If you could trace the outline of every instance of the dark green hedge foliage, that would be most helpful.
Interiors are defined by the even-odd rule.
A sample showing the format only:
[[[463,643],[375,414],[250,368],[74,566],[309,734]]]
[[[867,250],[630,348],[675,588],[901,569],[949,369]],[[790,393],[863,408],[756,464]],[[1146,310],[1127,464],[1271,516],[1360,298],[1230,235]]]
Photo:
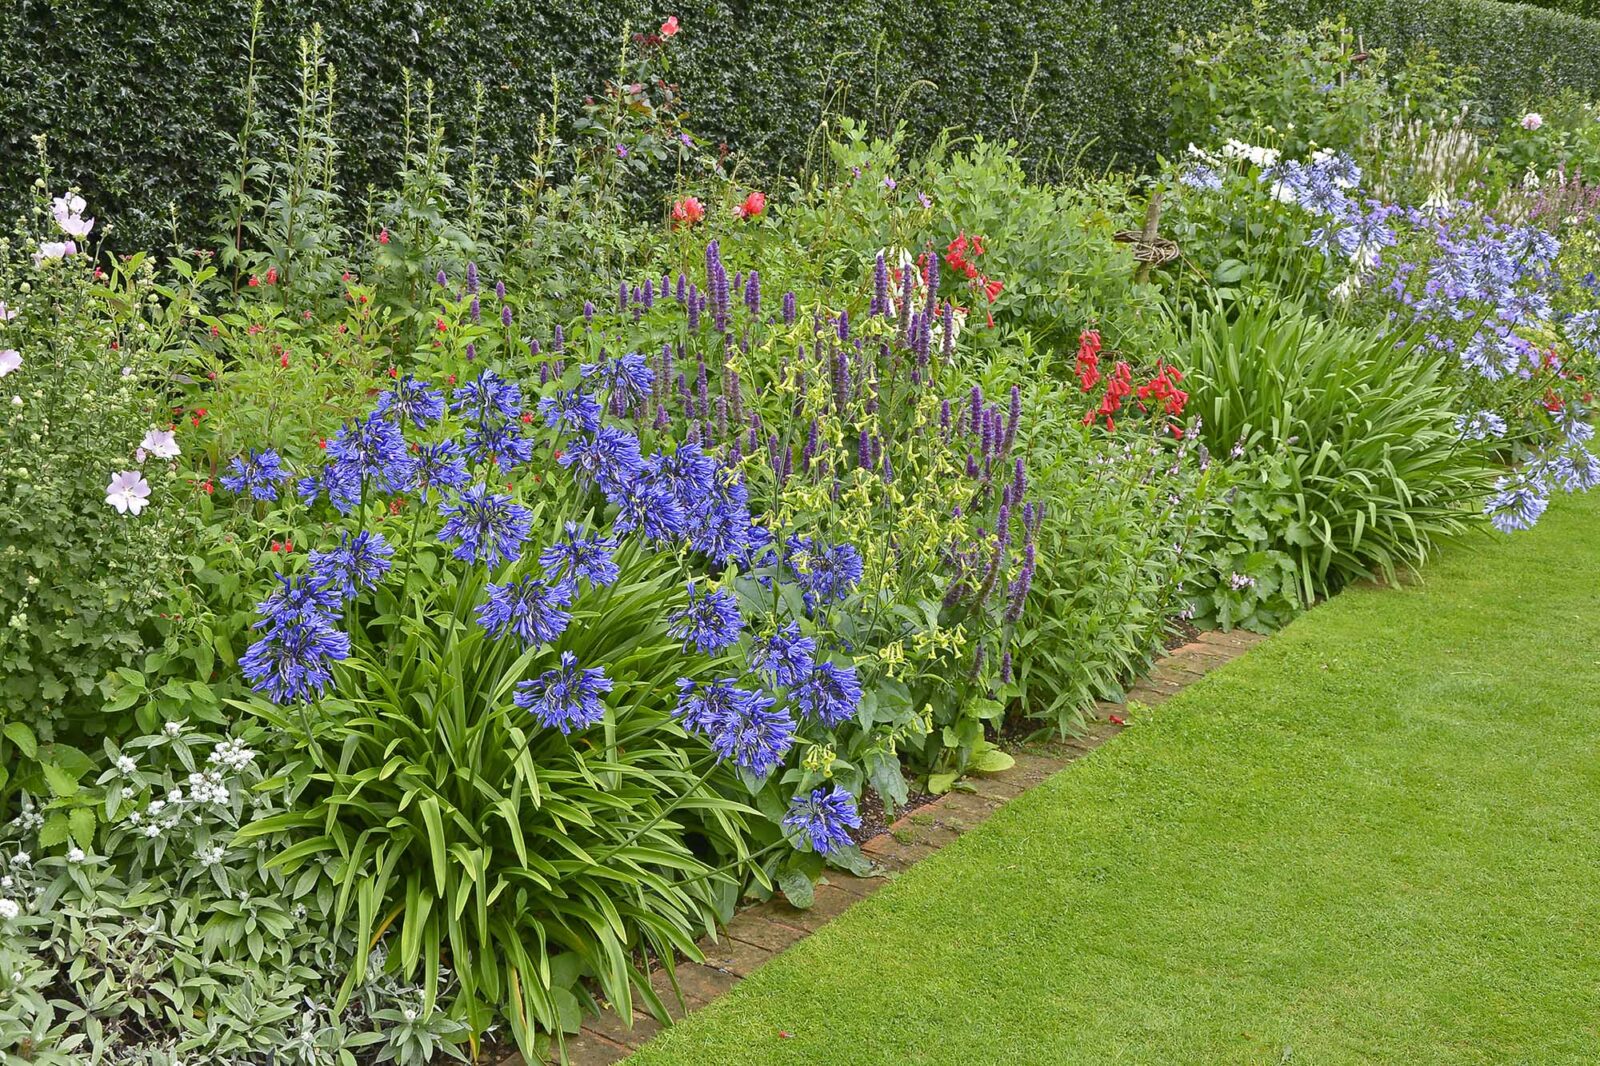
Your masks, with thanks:
[[[1138,165],[1163,145],[1169,44],[1181,30],[1198,31],[1240,17],[1241,5],[1211,0],[796,0],[785,3],[673,0],[656,9],[636,0],[349,0],[315,3],[269,0],[260,61],[267,108],[282,118],[295,102],[299,38],[319,21],[339,80],[345,187],[357,193],[392,176],[400,140],[404,68],[436,81],[439,112],[460,135],[479,79],[488,87],[483,137],[503,158],[503,175],[516,175],[556,74],[570,103],[597,87],[614,68],[624,20],[642,31],[677,13],[684,32],[673,41],[674,75],[694,109],[691,126],[729,144],[769,174],[801,163],[824,115],[840,107],[886,124],[902,118],[917,141],[950,126],[1019,139],[1029,162],[1046,172],[1063,163]],[[10,0],[0,13],[0,209],[20,205],[35,174],[30,135],[46,131],[61,181],[79,180],[99,216],[118,220],[124,248],[164,238],[170,201],[186,236],[199,238],[215,209],[216,178],[233,163],[226,137],[239,129],[250,0]],[[1345,9],[1371,45],[1428,41],[1451,60],[1480,68],[1491,103],[1509,113],[1541,90],[1566,85],[1600,92],[1600,25],[1555,12],[1475,0],[1275,0],[1272,11],[1286,21],[1304,22]]]

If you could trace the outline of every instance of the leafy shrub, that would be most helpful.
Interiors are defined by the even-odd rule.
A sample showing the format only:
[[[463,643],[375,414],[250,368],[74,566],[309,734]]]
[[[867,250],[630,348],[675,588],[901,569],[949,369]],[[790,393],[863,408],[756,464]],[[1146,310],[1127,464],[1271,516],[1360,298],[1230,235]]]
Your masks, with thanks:
[[[4,381],[7,451],[0,469],[0,497],[8,516],[0,538],[0,611],[7,623],[0,631],[0,715],[50,739],[64,717],[77,717],[79,726],[105,728],[96,718],[116,670],[132,670],[161,638],[156,610],[183,569],[175,544],[179,527],[171,492],[176,451],[158,388],[161,379],[139,336],[125,337],[95,306],[86,233],[94,221],[71,209],[72,194],[42,202],[4,245],[0,268],[0,371]]]
[[[1357,331],[1319,321],[1298,305],[1262,302],[1195,311],[1180,351],[1205,442],[1214,455],[1275,449],[1285,460],[1269,477],[1274,492],[1290,506],[1254,518],[1271,522],[1265,544],[1293,559],[1300,598],[1307,603],[1375,571],[1392,579],[1400,568],[1419,564],[1441,540],[1472,527],[1476,504],[1492,492],[1495,472],[1481,443],[1462,439],[1444,361],[1416,343],[1416,338]]]

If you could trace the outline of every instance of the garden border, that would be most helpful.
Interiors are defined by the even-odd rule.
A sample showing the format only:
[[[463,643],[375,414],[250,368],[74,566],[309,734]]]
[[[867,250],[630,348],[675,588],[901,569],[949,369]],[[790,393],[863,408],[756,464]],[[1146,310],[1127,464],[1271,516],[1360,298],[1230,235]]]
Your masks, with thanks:
[[[1129,704],[1156,705],[1267,639],[1264,635],[1243,631],[1206,631],[1161,658],[1148,675],[1129,689],[1125,703],[1098,702],[1093,723],[1084,735],[1017,753],[1014,767],[997,773],[974,775],[965,782],[971,788],[948,793],[908,813],[862,845],[862,849],[885,873],[865,878],[831,869],[816,887],[813,907],[796,909],[780,896],[739,911],[718,939],[698,942],[706,962],[680,964],[676,970],[682,1001],[663,970],[653,973],[650,981],[676,1020],[725,994],[757,968],[889,883],[900,873],[987,820],[995,811],[1125,730]],[[610,1009],[584,1023],[578,1035],[565,1044],[568,1066],[603,1066],[622,1061],[666,1028],[649,1014],[637,1014],[630,1029],[616,1011]],[[526,1060],[514,1053],[498,1066],[526,1066]]]

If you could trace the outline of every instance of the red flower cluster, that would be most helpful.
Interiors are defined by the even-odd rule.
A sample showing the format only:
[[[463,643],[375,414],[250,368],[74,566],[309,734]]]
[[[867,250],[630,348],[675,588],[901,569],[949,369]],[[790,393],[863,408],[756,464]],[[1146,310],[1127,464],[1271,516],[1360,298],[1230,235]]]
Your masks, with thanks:
[[[671,219],[675,228],[681,225],[693,225],[704,218],[704,209],[697,197],[690,196],[675,202],[671,210]]]
[[[973,261],[986,253],[983,237],[974,235],[970,237],[962,232],[947,245],[945,256],[946,263],[965,277],[968,285],[976,294],[981,294],[991,305],[1003,291],[1003,283],[982,273]],[[987,324],[991,328],[995,325],[991,310],[987,315]]]
[[[766,205],[766,198],[764,193],[757,191],[749,194],[742,203],[733,209],[733,214],[737,217],[747,220],[759,216],[764,212]]]
[[[1175,419],[1181,418],[1188,399],[1188,393],[1178,387],[1184,377],[1176,367],[1158,363],[1156,375],[1137,390],[1137,397],[1141,410],[1148,411],[1147,403],[1154,400],[1158,410]],[[1184,430],[1175,420],[1168,428],[1176,438],[1182,439]]]
[[[288,554],[294,551],[292,542],[287,541],[273,541],[269,549],[274,553],[280,553]]]
[[[1100,335],[1095,329],[1080,333],[1080,342],[1076,360],[1076,372],[1083,391],[1087,392],[1095,386],[1101,379],[1098,356],[1102,343]]]
[[[1189,394],[1180,387],[1184,375],[1175,367],[1158,362],[1156,373],[1142,385],[1134,387],[1131,367],[1124,361],[1117,361],[1108,375],[1101,373],[1099,356],[1102,342],[1098,331],[1088,330],[1081,334],[1075,369],[1082,391],[1088,393],[1104,380],[1106,389],[1098,404],[1088,408],[1082,419],[1084,426],[1093,425],[1103,418],[1108,431],[1115,432],[1115,416],[1122,411],[1124,401],[1132,395],[1141,412],[1151,413],[1153,407],[1157,416],[1173,418],[1167,427],[1174,437],[1182,438],[1184,430],[1176,420],[1182,416]]]

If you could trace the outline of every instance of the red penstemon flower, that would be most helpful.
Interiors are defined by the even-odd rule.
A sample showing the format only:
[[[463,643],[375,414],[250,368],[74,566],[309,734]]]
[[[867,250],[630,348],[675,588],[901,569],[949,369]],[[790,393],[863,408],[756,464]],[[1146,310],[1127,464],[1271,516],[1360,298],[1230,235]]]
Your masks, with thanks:
[[[704,218],[704,210],[703,206],[697,197],[690,196],[676,201],[671,210],[671,219],[675,227],[681,225],[692,225]]]

